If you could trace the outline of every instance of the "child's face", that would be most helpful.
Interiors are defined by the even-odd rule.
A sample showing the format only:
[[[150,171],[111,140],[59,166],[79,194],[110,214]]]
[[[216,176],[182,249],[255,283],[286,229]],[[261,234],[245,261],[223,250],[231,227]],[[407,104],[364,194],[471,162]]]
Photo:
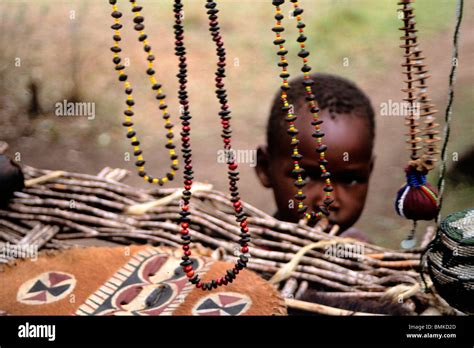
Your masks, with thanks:
[[[368,122],[365,118],[353,115],[337,115],[333,120],[329,115],[328,110],[322,110],[319,115],[324,121],[321,128],[324,133],[323,143],[327,145],[326,157],[329,163],[326,167],[331,174],[334,201],[330,207],[331,214],[329,218],[331,222],[339,225],[341,232],[352,226],[358,219],[362,212],[364,206],[368,188],[368,183],[373,166],[372,148]],[[291,174],[293,167],[293,161],[290,156],[292,152],[289,136],[284,136],[273,152],[272,157],[268,156],[266,149],[260,147],[257,165],[257,173],[263,185],[272,188],[278,208],[277,218],[284,221],[297,222],[299,218],[294,197],[296,190],[294,183],[295,179]],[[322,205],[324,198],[324,183],[320,176],[320,171],[318,161],[319,155],[315,150],[316,140],[312,136],[311,115],[302,113],[296,122],[296,127],[299,131],[298,138],[300,140],[299,153],[303,155],[300,165],[306,170],[307,182],[303,189],[306,198],[305,202],[309,210],[316,210],[318,205]]]

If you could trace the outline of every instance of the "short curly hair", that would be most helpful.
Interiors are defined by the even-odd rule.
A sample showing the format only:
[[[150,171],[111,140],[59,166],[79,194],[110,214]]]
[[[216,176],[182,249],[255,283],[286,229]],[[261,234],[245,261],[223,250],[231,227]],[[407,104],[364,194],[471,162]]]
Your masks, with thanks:
[[[331,117],[337,117],[337,114],[350,114],[359,117],[367,118],[372,147],[375,139],[375,116],[373,108],[369,99],[365,93],[353,82],[341,77],[335,75],[320,73],[311,74],[311,78],[314,82],[313,91],[320,110],[329,109]],[[279,90],[273,101],[267,126],[267,144],[269,153],[272,154],[283,133],[286,128],[285,113],[282,109],[281,93]],[[303,75],[293,79],[289,82],[290,88],[287,92],[287,100],[293,105],[296,115],[301,110],[306,107],[306,92],[302,84],[303,79]]]

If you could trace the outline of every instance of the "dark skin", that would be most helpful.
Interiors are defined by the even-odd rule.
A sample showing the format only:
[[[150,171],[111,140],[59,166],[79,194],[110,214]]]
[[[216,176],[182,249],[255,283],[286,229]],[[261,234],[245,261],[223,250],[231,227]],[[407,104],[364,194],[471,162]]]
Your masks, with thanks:
[[[336,114],[333,119],[326,108],[319,113],[319,117],[324,121],[321,128],[324,133],[323,143],[327,145],[326,158],[329,162],[327,168],[331,175],[334,202],[330,205],[330,222],[339,225],[341,233],[353,225],[359,218],[364,208],[370,176],[374,165],[374,159],[368,122],[366,118],[350,114]],[[278,210],[275,217],[283,221],[298,222],[299,218],[294,197],[296,190],[291,172],[293,168],[293,161],[291,157],[292,149],[290,145],[290,136],[284,131],[280,134],[281,140],[270,156],[266,146],[258,147],[256,172],[262,184],[268,188],[272,188]],[[299,165],[305,169],[307,177],[303,192],[307,196],[304,202],[308,207],[308,211],[316,210],[318,205],[322,205],[324,198],[324,182],[320,177],[320,170],[318,162],[319,155],[315,150],[316,139],[312,137],[311,115],[306,111],[297,115],[296,127],[299,131],[298,138],[300,142],[298,152],[304,156]]]

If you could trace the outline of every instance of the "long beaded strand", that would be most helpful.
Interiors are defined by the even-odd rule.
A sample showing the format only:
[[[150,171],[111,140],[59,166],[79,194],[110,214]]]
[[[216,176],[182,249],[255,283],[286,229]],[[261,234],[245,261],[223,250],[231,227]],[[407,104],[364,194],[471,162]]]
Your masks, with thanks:
[[[247,266],[250,237],[247,218],[240,201],[237,184],[239,177],[238,166],[234,158],[228,158],[227,163],[230,189],[236,220],[240,223],[241,232],[240,237],[241,253],[234,267],[228,270],[224,276],[204,283],[193,269],[190,246],[191,240],[189,233],[190,214],[189,205],[193,177],[191,161],[192,156],[189,143],[190,135],[189,121],[191,117],[189,113],[186,89],[186,66],[185,49],[183,41],[184,35],[184,29],[181,19],[181,13],[183,6],[181,0],[175,0],[174,10],[175,14],[176,53],[180,58],[180,89],[179,97],[184,110],[182,118],[183,122],[182,142],[183,156],[186,162],[184,189],[182,195],[180,230],[184,254],[181,265],[190,282],[203,290],[210,290],[232,282],[240,271]],[[219,114],[221,120],[224,148],[228,153],[232,152],[231,142],[230,113],[226,92],[223,80],[225,76],[226,56],[223,40],[219,32],[218,14],[217,4],[212,0],[207,0],[206,7],[209,20],[209,28],[212,38],[216,45],[218,59],[216,75],[216,95],[222,108]]]
[[[406,87],[401,90],[408,95],[403,100],[409,104],[409,112],[405,123],[409,129],[407,134],[410,154],[410,160],[405,170],[407,183],[398,191],[395,203],[396,212],[403,217],[413,220],[413,227],[407,237],[401,244],[402,248],[411,248],[416,245],[415,236],[417,220],[431,220],[436,218],[439,209],[438,204],[438,195],[436,191],[426,180],[427,173],[433,168],[436,161],[435,155],[439,153],[436,142],[440,140],[436,135],[440,132],[436,130],[437,125],[433,116],[436,111],[428,98],[426,81],[429,77],[426,65],[422,63],[424,59],[418,46],[415,25],[415,16],[411,5],[415,0],[401,0],[398,4],[402,6],[400,10],[403,14],[403,26],[399,29],[405,33],[401,38],[403,44],[399,46],[404,49],[403,73],[406,77]],[[425,124],[424,129],[420,130],[420,125],[414,111],[416,100],[419,104],[422,112],[419,116]],[[424,142],[423,147],[419,145]]]
[[[125,66],[121,64],[121,60],[119,53],[123,50],[118,46],[121,39],[120,30],[123,26],[119,23],[123,13],[118,11],[117,0],[108,0],[113,8],[112,16],[114,19],[114,23],[111,27],[114,31],[113,39],[115,44],[111,48],[113,55],[113,61],[115,68],[119,75],[118,77],[119,81],[124,82],[126,97],[127,108],[124,112],[125,120],[122,125],[127,129],[126,137],[131,141],[136,159],[135,165],[138,169],[138,175],[150,183],[161,185],[173,179],[178,169],[178,159],[173,142],[173,125],[170,121],[170,115],[168,111],[168,107],[165,101],[166,96],[162,90],[162,85],[158,83],[155,77],[155,72],[153,64],[155,58],[151,51],[147,36],[144,31],[144,19],[140,12],[143,8],[137,5],[135,1],[131,1],[132,5],[132,10],[135,14],[134,21],[135,25],[134,27],[139,33],[138,40],[143,43],[144,50],[147,54],[148,68],[146,71],[152,86],[152,90],[156,92],[156,98],[159,102],[159,108],[162,112],[162,116],[165,122],[164,126],[167,131],[167,142],[165,146],[169,151],[171,166],[171,171],[161,178],[155,178],[145,172],[145,162],[137,135],[133,128],[132,116],[134,116],[133,107],[135,103],[132,94],[133,90],[125,72]]]
[[[428,171],[432,170],[437,159],[435,156],[440,153],[436,143],[441,139],[436,136],[440,133],[436,129],[439,125],[435,120],[433,115],[436,113],[435,106],[428,97],[428,87],[426,81],[429,77],[427,68],[423,61],[425,58],[422,54],[422,52],[418,45],[416,32],[418,31],[415,27],[415,16],[412,6],[408,6],[408,3],[402,2],[404,6],[402,10],[406,12],[406,21],[404,27],[398,29],[405,31],[405,35],[411,40],[412,44],[408,45],[410,49],[409,56],[412,68],[416,69],[413,73],[418,77],[412,81],[417,83],[415,87],[419,92],[416,99],[420,105],[422,113],[419,115],[425,125],[422,131],[420,130],[421,134],[424,138],[423,153],[421,157],[421,166]]]
[[[285,57],[288,52],[284,45],[285,41],[281,33],[285,30],[281,23],[284,17],[280,6],[284,4],[285,0],[273,0],[272,4],[275,6],[275,13],[276,25],[272,29],[276,34],[276,38],[273,43],[280,48],[277,54],[280,58],[278,66],[282,68],[282,72],[280,75],[283,81],[281,87],[281,98],[283,105],[282,109],[287,115],[285,119],[290,127],[286,131],[291,137],[291,145],[293,148],[292,156],[294,167],[292,174],[296,176],[296,181],[294,182],[297,192],[294,197],[297,202],[298,213],[303,217],[311,221],[318,221],[324,216],[329,216],[329,207],[333,201],[331,194],[333,190],[330,178],[331,174],[326,167],[328,162],[324,155],[328,147],[321,142],[324,135],[320,126],[323,121],[319,119],[317,102],[312,90],[314,82],[310,77],[311,67],[307,64],[309,53],[305,47],[306,37],[304,34],[304,29],[305,25],[302,19],[303,10],[299,5],[297,0],[291,0],[294,8],[293,14],[297,21],[297,26],[299,33],[297,40],[300,46],[300,51],[298,55],[303,61],[303,66],[300,70],[304,73],[304,78],[302,83],[307,93],[306,98],[309,110],[314,118],[311,124],[314,128],[314,132],[312,136],[316,139],[317,145],[316,151],[319,155],[319,163],[321,171],[321,178],[325,180],[325,185],[324,189],[325,193],[324,205],[320,205],[317,212],[311,211],[311,213],[306,212],[308,208],[303,202],[306,197],[303,193],[303,187],[306,185],[302,177],[304,170],[299,164],[303,156],[299,152],[298,148],[299,142],[297,135],[299,130],[294,126],[298,116],[293,113],[287,98],[287,92],[290,88],[288,81],[290,75],[288,72],[288,62]]]

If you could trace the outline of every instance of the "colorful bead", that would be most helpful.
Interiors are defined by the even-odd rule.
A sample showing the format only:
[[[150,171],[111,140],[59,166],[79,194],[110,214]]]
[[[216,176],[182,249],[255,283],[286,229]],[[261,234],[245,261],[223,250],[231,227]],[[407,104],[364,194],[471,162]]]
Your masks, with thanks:
[[[307,208],[303,203],[306,197],[303,193],[302,189],[305,185],[305,181],[301,178],[304,173],[304,169],[300,167],[299,163],[303,157],[298,151],[299,140],[297,139],[298,131],[294,126],[297,116],[291,112],[286,91],[290,89],[288,82],[289,74],[287,69],[288,63],[284,56],[288,53],[284,45],[285,41],[282,37],[281,33],[284,29],[281,22],[284,18],[280,5],[284,4],[285,0],[275,0],[271,3],[275,6],[275,18],[277,21],[275,26],[272,30],[276,33],[276,38],[273,43],[279,47],[277,54],[280,58],[278,66],[282,68],[282,72],[280,75],[283,81],[281,88],[281,100],[283,105],[282,109],[287,115],[285,119],[290,125],[287,131],[291,138],[291,146],[293,146],[293,153],[291,157],[294,161],[294,169],[292,173],[296,178],[294,184],[297,189],[297,193],[294,197],[297,203],[298,213],[308,220],[320,219],[324,215],[329,216],[329,205],[334,201],[327,196],[333,190],[331,185],[330,174],[326,169],[327,160],[324,159],[327,146],[321,142],[324,135],[319,126],[323,122],[318,117],[319,108],[316,106],[315,97],[312,91],[312,87],[314,83],[309,74],[311,67],[307,65],[309,53],[305,48],[306,37],[303,30],[305,25],[302,21],[301,15],[304,10],[299,5],[297,0],[291,0],[294,8],[293,14],[297,21],[297,26],[300,34],[297,39],[300,46],[300,50],[298,56],[303,59],[303,66],[301,70],[304,74],[304,78],[302,83],[307,93],[308,108],[313,116],[312,124],[315,130],[312,136],[316,139],[317,145],[316,150],[320,157],[319,162],[326,184],[324,189],[326,196],[325,205],[317,207],[320,211],[308,213]]]
[[[190,149],[190,121],[192,117],[189,110],[189,103],[187,93],[187,68],[184,41],[184,27],[181,20],[181,13],[183,5],[181,0],[174,0],[175,24],[175,53],[179,58],[179,72],[178,76],[180,87],[178,94],[179,101],[183,108],[181,119],[182,129],[181,136],[183,158],[185,158],[184,187],[181,200],[186,203],[181,206],[181,228],[183,244],[184,257],[189,257],[191,253],[189,247],[190,240],[189,231],[189,221],[183,221],[189,217],[189,203],[193,181],[192,170],[192,155]],[[225,77],[226,55],[223,42],[219,30],[216,3],[211,0],[207,0],[206,6],[209,17],[209,27],[212,38],[216,45],[218,58],[216,74],[216,95],[221,106],[220,112],[224,149],[231,150],[231,134],[230,121],[231,117],[223,78]],[[248,247],[249,237],[247,237],[248,227],[246,216],[243,211],[236,183],[238,179],[238,163],[228,162],[229,184],[236,216],[245,235],[241,239],[242,253],[248,253]],[[229,270],[226,276],[209,282],[201,282],[192,269],[192,265],[188,263],[181,263],[183,270],[194,285],[204,291],[214,289],[222,285],[226,285],[235,278],[235,271]],[[239,259],[234,267],[242,267],[246,262]]]
[[[133,91],[128,81],[128,77],[125,73],[125,66],[121,64],[121,59],[118,53],[122,52],[119,43],[121,41],[120,30],[122,27],[119,20],[123,14],[119,12],[115,1],[109,1],[113,8],[112,16],[114,19],[114,23],[111,27],[114,31],[113,39],[115,44],[111,49],[114,54],[113,61],[115,68],[119,73],[118,80],[125,83],[125,92],[127,96],[126,103],[128,107],[124,112],[126,119],[123,124],[127,129],[127,138],[129,138],[134,149],[134,154],[137,158],[136,166],[138,167],[138,175],[148,182],[154,184],[162,185],[168,181],[172,180],[174,176],[168,174],[162,178],[154,178],[146,174],[144,167],[145,163],[140,148],[140,144],[133,129],[133,124],[129,118],[135,115],[131,109],[135,104],[132,95]],[[147,59],[149,63],[148,68],[146,71],[152,84],[152,90],[156,91],[160,104],[160,109],[163,113],[163,117],[167,131],[166,136],[168,140],[166,147],[169,151],[170,159],[172,162],[171,168],[178,171],[178,164],[174,149],[174,144],[172,143],[173,133],[173,126],[169,121],[169,114],[164,100],[165,96],[162,92],[161,85],[157,83],[154,75],[153,62],[155,59],[151,52],[151,47],[148,43],[147,36],[143,31],[144,27],[143,23],[144,19],[140,14],[142,7],[137,5],[135,1],[131,1],[132,5],[132,11],[135,15],[134,21],[136,24],[134,28],[140,33],[138,38],[144,45],[144,49],[148,54]]]
[[[182,154],[185,162],[184,181],[184,189],[182,193],[182,200],[185,204],[181,206],[180,232],[181,236],[183,253],[181,265],[190,282],[203,290],[210,290],[232,282],[241,269],[247,266],[250,237],[247,219],[241,203],[236,182],[239,180],[238,163],[228,162],[229,189],[231,193],[236,218],[242,230],[240,242],[242,252],[233,269],[227,271],[226,275],[218,279],[203,283],[193,269],[190,249],[191,237],[189,233],[189,204],[193,180],[192,157],[190,146],[190,121],[192,117],[189,110],[189,103],[187,93],[187,75],[186,52],[184,44],[184,28],[182,24],[181,15],[183,7],[181,0],[174,0],[175,24],[175,55],[180,58],[178,80],[180,84],[178,94],[179,102],[182,107],[181,118],[182,132],[181,131]],[[135,103],[132,96],[132,89],[124,72],[125,66],[120,64],[121,60],[118,54],[121,50],[118,44],[121,40],[119,29],[123,26],[118,22],[122,15],[117,9],[116,0],[108,0],[113,6],[112,16],[114,20],[114,45],[111,49],[114,54],[113,61],[119,74],[119,80],[124,82],[127,98],[126,103],[128,107],[124,112],[126,119],[123,124],[127,129],[127,136],[131,141],[137,161],[138,173],[144,180],[161,185],[168,181],[173,180],[178,163],[174,145],[172,141],[174,137],[172,130],[173,125],[169,121],[170,115],[167,110],[166,97],[162,90],[162,86],[156,81],[153,63],[156,58],[152,53],[147,36],[144,32],[144,18],[140,13],[142,9],[134,0],[130,1],[134,15],[135,30],[139,32],[138,40],[143,43],[144,50],[147,54],[148,66],[146,72],[149,77],[151,88],[156,94],[156,98],[159,102],[159,108],[162,112],[165,123],[167,142],[165,147],[169,149],[170,157],[172,162],[171,171],[162,178],[154,178],[145,172],[145,162],[131,119],[134,115],[132,108]],[[216,45],[216,50],[218,58],[216,73],[216,95],[221,106],[219,114],[221,118],[223,144],[224,150],[231,150],[231,137],[232,131],[230,127],[231,112],[228,105],[227,94],[223,80],[225,77],[226,53],[219,29],[217,4],[212,0],[207,0],[206,6],[209,19],[209,30]],[[281,54],[287,54],[283,48]],[[284,84],[288,87],[286,79]],[[285,73],[283,77],[290,75]]]

